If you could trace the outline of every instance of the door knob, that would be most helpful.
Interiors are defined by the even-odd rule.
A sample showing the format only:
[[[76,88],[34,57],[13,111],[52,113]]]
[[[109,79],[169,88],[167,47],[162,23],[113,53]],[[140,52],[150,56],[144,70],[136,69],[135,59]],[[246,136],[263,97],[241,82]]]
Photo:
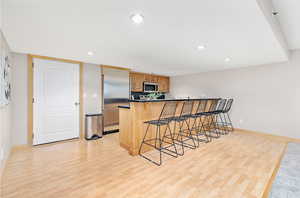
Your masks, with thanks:
[[[75,102],[75,106],[77,106],[81,104],[79,102]]]

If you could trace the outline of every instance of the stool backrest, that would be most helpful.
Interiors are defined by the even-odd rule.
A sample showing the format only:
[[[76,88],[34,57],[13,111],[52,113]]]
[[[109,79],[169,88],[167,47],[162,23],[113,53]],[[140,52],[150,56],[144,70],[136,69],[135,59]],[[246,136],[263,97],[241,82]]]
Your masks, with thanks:
[[[221,99],[218,103],[218,105],[216,109],[218,111],[224,111],[225,109],[226,101],[228,100],[224,99]]]
[[[196,113],[201,113],[206,111],[207,103],[208,100],[199,100],[199,101]]]
[[[185,101],[184,100],[182,108],[181,113],[180,115],[182,116],[187,115],[191,115],[193,108],[193,103],[194,105],[193,101],[189,100]]]
[[[233,99],[227,99],[226,107],[225,108],[224,112],[229,112],[231,108],[233,101]]]
[[[172,117],[175,115],[177,107],[177,103],[178,105],[177,101],[166,101],[164,105],[159,118],[160,120],[163,119],[167,118]]]
[[[209,108],[207,112],[211,112],[216,111],[216,110],[218,103],[218,101],[221,99],[211,99],[213,100],[209,100],[211,101],[210,104]]]

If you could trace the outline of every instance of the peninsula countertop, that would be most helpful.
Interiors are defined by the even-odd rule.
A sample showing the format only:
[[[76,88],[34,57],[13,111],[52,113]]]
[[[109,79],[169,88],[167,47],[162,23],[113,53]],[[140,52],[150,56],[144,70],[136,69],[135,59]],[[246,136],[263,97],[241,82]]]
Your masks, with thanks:
[[[216,100],[221,98],[186,98],[184,99],[158,99],[142,100],[128,100],[129,103],[142,103],[155,102],[159,102],[176,101],[180,102],[185,101],[189,101],[193,100],[191,101],[206,100]],[[118,106],[119,108],[123,108],[130,109],[130,105],[121,105],[123,106]]]
[[[196,100],[194,101],[199,100],[212,100],[221,99],[219,98],[185,98],[181,99],[158,99],[142,100],[129,100],[129,102],[157,102],[172,101],[185,101]]]

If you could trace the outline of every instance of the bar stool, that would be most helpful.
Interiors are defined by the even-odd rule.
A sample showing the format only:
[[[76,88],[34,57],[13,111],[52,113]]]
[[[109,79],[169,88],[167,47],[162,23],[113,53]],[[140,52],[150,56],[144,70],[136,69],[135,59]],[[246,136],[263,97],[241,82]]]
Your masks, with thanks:
[[[167,101],[169,102],[165,102],[159,117],[157,120],[150,120],[143,123],[147,124],[147,128],[141,144],[140,147],[139,151],[139,155],[151,162],[159,166],[162,164],[162,153],[164,153],[173,157],[178,157],[177,150],[174,140],[172,132],[170,128],[170,122],[174,119],[176,111],[177,106],[177,102],[175,101]],[[159,151],[159,162],[155,161],[149,157],[148,157],[142,153],[142,148],[145,144],[146,145],[153,148],[158,151]],[[146,139],[149,132],[149,127],[151,126],[156,126],[156,127],[155,137],[153,139],[153,134],[149,134],[151,138]],[[165,129],[162,135],[161,133],[161,127],[164,125]],[[170,146],[174,148],[174,150],[170,150]],[[169,135],[166,135],[168,131]],[[167,141],[166,139],[170,140],[171,141]]]
[[[220,99],[212,99],[211,101],[210,99],[210,104],[206,111],[202,113],[204,114],[206,119],[205,120],[206,123],[203,123],[204,130],[208,132],[209,132],[210,141],[212,141],[212,138],[218,138],[220,137],[220,133],[216,126],[215,120],[215,116],[214,112],[216,111],[218,104],[218,103]],[[212,135],[212,133],[216,134],[217,135]]]
[[[222,124],[227,130],[227,135],[229,131],[234,131],[234,127],[233,127],[229,114],[229,110],[230,112],[233,103],[233,99],[227,99],[226,105],[223,111],[222,111],[220,115],[223,116],[223,120]]]
[[[199,148],[199,142],[203,142],[207,143],[210,142],[210,139],[206,131],[207,130],[204,130],[203,118],[207,117],[206,116],[205,112],[207,108],[207,101],[209,100],[198,100],[198,104],[197,109],[195,113],[191,115],[191,120],[192,118],[193,122],[191,129],[193,131],[195,131],[196,135],[197,145]],[[202,139],[198,136],[202,136],[203,134],[205,137],[205,139]]]
[[[222,99],[218,101],[218,104],[215,111],[212,112],[214,119],[213,125],[216,131],[217,129],[218,133],[223,135],[227,134],[227,129],[225,128],[223,123],[224,123],[223,117],[220,115],[224,112],[226,103],[227,101],[226,99]]]
[[[176,144],[181,146],[181,152],[176,151],[180,156],[184,155],[184,148],[187,148],[194,149],[197,147],[190,127],[190,119],[191,117],[194,104],[195,103],[191,100],[189,100],[183,102],[182,108],[179,116],[173,118],[172,120],[174,123],[174,139]],[[177,122],[179,126],[178,132],[176,132],[176,126]],[[187,143],[187,141],[190,141],[191,139],[192,143]],[[184,128],[184,125],[186,125],[186,128]]]

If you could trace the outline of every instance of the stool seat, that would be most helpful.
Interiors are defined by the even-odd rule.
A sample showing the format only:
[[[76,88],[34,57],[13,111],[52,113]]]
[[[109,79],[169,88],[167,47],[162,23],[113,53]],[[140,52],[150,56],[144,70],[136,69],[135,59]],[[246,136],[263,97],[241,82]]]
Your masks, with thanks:
[[[170,118],[171,121],[180,122],[187,120],[190,116],[191,115],[183,115],[181,116],[177,116]]]
[[[153,125],[162,126],[162,125],[166,125],[170,122],[167,120],[152,120],[144,122],[145,123]]]
[[[209,113],[213,114],[219,114],[223,112],[222,110],[217,110]]]
[[[203,112],[199,114],[206,116],[209,116],[213,114],[213,112]]]
[[[202,113],[197,113],[190,116],[193,118],[204,116],[209,115],[209,113],[207,112],[200,112]]]

